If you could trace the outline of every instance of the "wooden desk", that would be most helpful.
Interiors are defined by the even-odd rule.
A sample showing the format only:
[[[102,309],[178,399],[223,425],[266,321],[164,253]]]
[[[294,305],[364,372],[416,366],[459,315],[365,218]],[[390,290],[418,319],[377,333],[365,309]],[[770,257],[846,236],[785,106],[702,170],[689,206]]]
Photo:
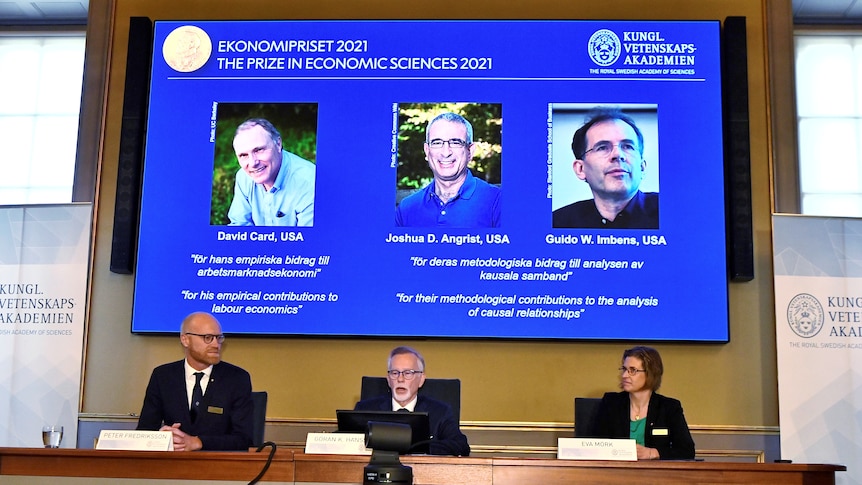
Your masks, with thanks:
[[[518,485],[538,483],[545,485],[579,483],[602,484],[700,484],[709,483],[799,485],[835,485],[835,471],[845,471],[846,467],[838,465],[695,462],[622,462],[511,458],[468,458],[417,456],[402,457],[402,463],[413,468],[415,484],[442,485]],[[24,448],[0,448],[0,482],[4,476],[47,477],[105,477],[117,479],[162,479],[249,482],[263,467],[269,453],[205,452],[186,453]],[[368,456],[308,455],[291,449],[279,449],[261,482],[336,484],[348,483],[361,484]]]
[[[619,462],[598,461],[495,459],[493,465],[493,485],[509,485],[535,483],[546,485],[578,483],[601,484],[717,484],[721,483],[740,484],[812,485],[835,485],[835,471],[847,471],[845,466],[827,465],[699,462],[674,461]]]
[[[163,452],[27,448],[0,448],[0,479],[5,475],[125,478],[193,480],[231,480],[247,482],[253,479],[263,468],[267,459],[269,448],[260,453],[246,452]],[[263,481],[294,482],[293,450],[278,450],[275,455]]]
[[[493,458],[417,456],[405,456],[400,458],[403,465],[412,466],[415,484],[464,485],[480,485],[493,483]],[[344,483],[361,484],[364,476],[363,471],[369,460],[369,456],[311,455],[295,453],[295,483]]]

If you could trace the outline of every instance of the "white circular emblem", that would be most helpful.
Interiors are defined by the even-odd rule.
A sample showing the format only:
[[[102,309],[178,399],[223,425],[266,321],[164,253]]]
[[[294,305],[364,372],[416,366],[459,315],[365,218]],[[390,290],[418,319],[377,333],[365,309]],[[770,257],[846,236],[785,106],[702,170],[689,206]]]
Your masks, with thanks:
[[[787,309],[787,317],[790,328],[799,336],[805,338],[809,338],[817,335],[823,326],[824,320],[824,311],[822,306],[816,298],[809,294],[802,293],[795,296],[789,303]]]
[[[618,60],[621,50],[621,44],[617,35],[611,31],[606,29],[602,29],[595,32],[590,38],[588,44],[588,51],[591,58],[597,65],[604,66],[609,66]]]
[[[177,28],[170,33],[165,40],[162,47],[163,58],[170,67],[179,72],[192,72],[202,67],[210,57],[212,50],[212,43],[207,33],[197,26],[186,25]]]

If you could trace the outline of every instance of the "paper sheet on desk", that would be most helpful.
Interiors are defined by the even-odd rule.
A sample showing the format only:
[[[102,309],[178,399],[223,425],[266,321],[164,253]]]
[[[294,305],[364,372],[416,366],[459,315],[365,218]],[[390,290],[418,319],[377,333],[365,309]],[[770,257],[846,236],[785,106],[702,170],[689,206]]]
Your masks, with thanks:
[[[637,461],[637,453],[635,440],[631,439],[576,438],[558,438],[558,459],[583,460],[602,460],[633,461]]]
[[[102,430],[97,441],[95,448],[105,450],[148,451],[173,451],[173,440],[171,431],[114,430]]]
[[[306,443],[305,454],[337,454],[360,455],[371,455],[372,450],[365,447],[365,435],[362,433],[308,433]]]

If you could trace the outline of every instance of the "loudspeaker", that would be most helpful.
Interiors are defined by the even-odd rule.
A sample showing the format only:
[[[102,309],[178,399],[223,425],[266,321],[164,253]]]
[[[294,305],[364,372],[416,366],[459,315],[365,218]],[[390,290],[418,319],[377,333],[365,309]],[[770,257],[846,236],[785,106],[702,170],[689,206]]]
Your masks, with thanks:
[[[722,32],[722,74],[725,175],[725,186],[728,275],[731,281],[751,281],[754,277],[753,230],[751,192],[750,145],[749,123],[746,24],[746,17],[727,17],[724,22]]]
[[[130,17],[123,110],[120,139],[117,182],[110,267],[111,272],[122,274],[132,274],[134,266],[140,208],[141,187],[144,147],[146,132],[146,115],[152,43],[152,22],[147,17]]]

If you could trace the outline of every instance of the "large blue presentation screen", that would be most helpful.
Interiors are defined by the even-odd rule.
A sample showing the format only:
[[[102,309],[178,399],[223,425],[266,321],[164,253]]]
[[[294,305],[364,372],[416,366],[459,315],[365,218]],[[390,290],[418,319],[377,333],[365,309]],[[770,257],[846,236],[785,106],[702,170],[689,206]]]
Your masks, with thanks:
[[[728,341],[728,317],[719,21],[394,21],[160,21],[155,23],[132,326],[135,333],[176,332],[183,316],[195,311],[213,312],[227,333],[257,335]],[[591,125],[587,121],[600,112],[608,116]]]

